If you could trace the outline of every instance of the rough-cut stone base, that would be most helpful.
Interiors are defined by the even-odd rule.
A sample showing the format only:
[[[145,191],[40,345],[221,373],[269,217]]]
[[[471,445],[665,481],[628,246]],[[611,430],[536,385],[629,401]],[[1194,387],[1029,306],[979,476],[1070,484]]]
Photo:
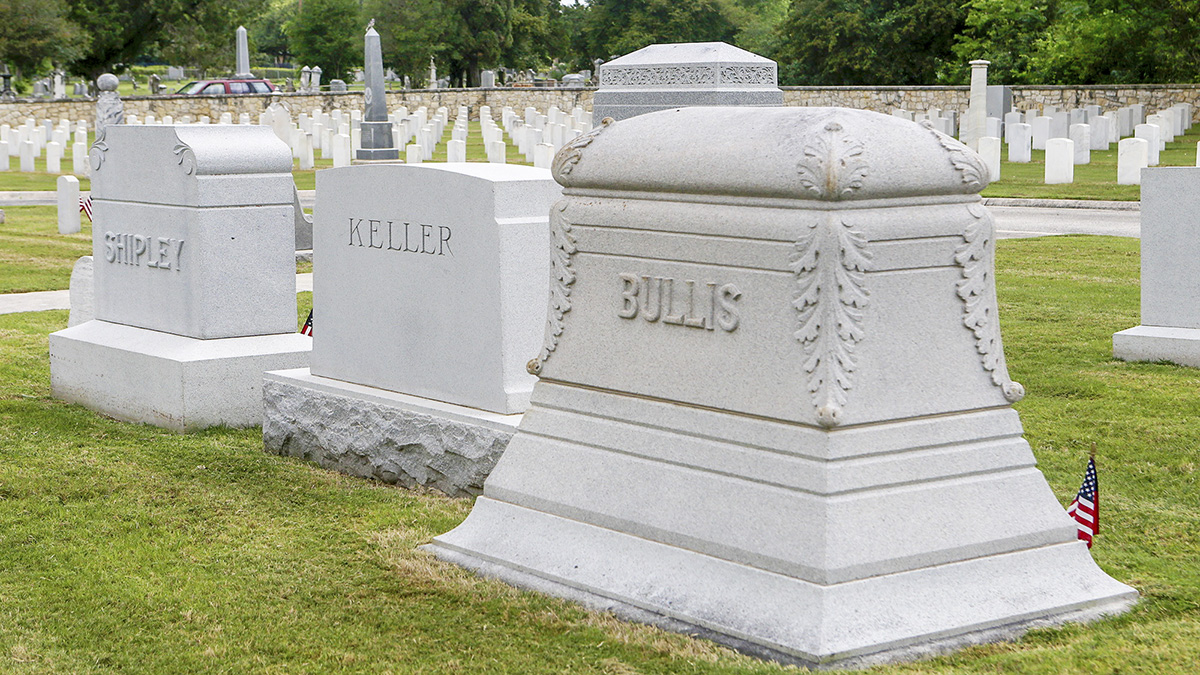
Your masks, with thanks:
[[[515,432],[522,415],[502,415],[312,375],[308,368],[266,373],[263,381],[264,447],[267,452],[304,458],[332,470],[410,487],[421,486],[434,488],[452,496],[480,495],[485,480]]]
[[[820,585],[623,533],[481,497],[463,525],[423,547],[439,558],[517,586],[566,598],[596,609],[670,630],[710,639],[755,656],[817,669],[863,667],[880,663],[921,658],[973,644],[1016,638],[1031,628],[1120,614],[1137,601],[1136,591],[1108,577],[1093,561],[1083,542],[1064,543],[828,585]]]
[[[312,338],[295,333],[203,340],[97,320],[92,320],[49,335],[52,395],[121,420],[149,424],[181,432],[193,431],[214,426],[247,427],[262,423],[262,373],[267,370],[296,367],[308,364]]]
[[[1127,361],[1168,361],[1181,365],[1192,367],[1200,367],[1200,329],[1151,326],[1138,326],[1113,334],[1113,353],[1115,358]]]

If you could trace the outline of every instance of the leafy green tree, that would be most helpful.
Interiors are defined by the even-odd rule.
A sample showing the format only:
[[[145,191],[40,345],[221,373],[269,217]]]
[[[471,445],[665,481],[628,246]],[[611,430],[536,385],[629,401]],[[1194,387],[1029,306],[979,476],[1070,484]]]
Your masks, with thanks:
[[[655,43],[706,42],[713,41],[734,42],[738,31],[736,6],[727,0],[694,0],[687,2],[672,0],[592,0],[587,11],[584,29],[589,55],[605,59],[626,54]]]
[[[226,49],[222,63],[233,60],[233,31],[236,26],[262,10],[265,0],[64,0],[67,7],[66,18],[73,23],[86,38],[86,47],[70,64],[72,71],[93,78],[119,64],[131,64],[141,55],[157,47],[163,52],[185,60],[216,63],[221,49]]]
[[[962,29],[965,13],[958,0],[865,0],[795,0],[781,27],[781,42],[775,56],[780,62],[782,84],[843,85],[898,84],[932,84],[945,63],[951,59],[954,36]]]
[[[966,82],[969,76],[969,60],[984,59],[989,61],[989,80],[1009,85],[1038,83],[1043,79],[1033,71],[1031,62],[1046,31],[1057,12],[1057,2],[1053,0],[969,0],[964,30],[956,39],[953,49],[957,64],[942,78],[948,81]]]
[[[273,64],[289,61],[291,54],[289,39],[285,29],[288,20],[298,12],[299,0],[274,0],[269,8],[246,25],[249,33],[249,39],[254,52],[267,58]]]
[[[0,61],[10,64],[20,73],[31,74],[49,61],[64,62],[76,57],[86,44],[75,25],[65,18],[66,7],[62,0],[6,0],[0,3]]]
[[[443,0],[448,16],[441,34],[440,61],[445,61],[451,82],[457,82],[466,74],[468,86],[478,86],[481,69],[498,65],[501,58],[511,47],[513,38],[512,21],[514,10],[514,0]]]
[[[416,87],[426,80],[430,57],[440,53],[442,25],[449,19],[441,3],[430,0],[367,0],[363,8],[364,16],[376,19],[376,29],[380,34],[385,66],[394,70],[400,76],[408,75]]]
[[[366,22],[361,19],[358,0],[304,0],[293,19],[286,26],[292,52],[301,64],[322,67],[322,81],[327,82],[337,79],[345,80],[353,67],[363,62],[363,38]]]

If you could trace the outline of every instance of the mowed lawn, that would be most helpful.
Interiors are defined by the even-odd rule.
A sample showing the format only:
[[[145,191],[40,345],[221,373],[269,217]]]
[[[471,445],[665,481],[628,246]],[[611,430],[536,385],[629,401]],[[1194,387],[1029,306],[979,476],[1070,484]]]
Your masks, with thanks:
[[[261,452],[261,431],[217,429],[185,436],[118,422],[49,397],[47,334],[66,325],[66,311],[0,315],[0,672],[23,673],[667,673],[768,673],[797,671],[732,653],[711,643],[632,624],[471,575],[415,548],[464,519],[472,503],[350,478]],[[1196,673],[1200,653],[1200,371],[1167,364],[1128,364],[1111,359],[1111,333],[1138,324],[1138,241],[1129,239],[1075,236],[1000,241],[997,274],[1008,365],[1029,393],[1017,406],[1043,471],[1061,503],[1069,503],[1081,481],[1089,447],[1096,443],[1102,492],[1102,530],[1092,554],[1104,571],[1142,591],[1143,601],[1128,615],[1085,627],[1035,630],[1019,642],[984,645],[928,661],[876,668],[875,673]],[[305,315],[312,296],[301,293],[298,318]]]

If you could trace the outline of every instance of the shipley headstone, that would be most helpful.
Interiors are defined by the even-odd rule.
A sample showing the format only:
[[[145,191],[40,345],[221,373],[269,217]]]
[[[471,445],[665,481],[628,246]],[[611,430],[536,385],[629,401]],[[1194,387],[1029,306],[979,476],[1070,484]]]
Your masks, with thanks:
[[[594,95],[594,112],[596,120],[611,117],[618,120],[650,112],[684,106],[783,106],[783,94],[777,84],[777,64],[772,60],[722,42],[651,45],[600,65],[600,87]]]
[[[453,495],[477,494],[528,405],[535,378],[524,370],[526,361],[539,349],[546,312],[550,242],[547,219],[561,192],[547,170],[513,165],[473,163],[429,164],[380,164],[319,171],[313,247],[320,273],[314,276],[314,345],[311,368],[268,373],[264,385],[264,445],[267,451],[308,458],[330,468],[394,483],[430,486]]]
[[[248,426],[261,424],[261,385],[263,370],[307,366],[312,339],[296,333],[296,314],[292,166],[290,150],[265,126],[112,126],[91,148],[95,319],[50,335],[51,386],[55,396],[121,419],[186,431],[217,425]]]
[[[994,224],[978,193],[990,179],[979,157],[957,141],[927,126],[867,111],[827,108],[683,108],[606,124],[566,145],[555,158],[554,173],[565,196],[551,213],[552,279],[544,347],[528,368],[540,375],[529,409],[465,522],[428,546],[439,557],[505,580],[723,642],[752,653],[823,668],[894,659],[1017,634],[1030,626],[1124,611],[1138,594],[1101,571],[1037,467],[1013,403],[1024,395],[1005,367],[993,280]]]

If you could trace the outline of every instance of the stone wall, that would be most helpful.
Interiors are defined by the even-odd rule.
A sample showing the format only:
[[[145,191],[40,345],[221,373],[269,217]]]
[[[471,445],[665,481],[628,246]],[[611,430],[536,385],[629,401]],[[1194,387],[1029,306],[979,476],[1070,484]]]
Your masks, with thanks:
[[[205,114],[215,121],[223,112],[248,113],[254,118],[275,101],[295,113],[320,108],[324,110],[362,108],[362,92],[312,94],[280,93],[265,95],[217,96],[146,96],[125,98],[125,110],[142,117],[148,113],[161,117],[168,114],[178,119],[187,114],[196,119]],[[931,86],[919,87],[847,86],[843,87],[782,87],[785,105],[804,106],[838,106],[889,112],[896,107],[921,112],[931,107],[965,110],[968,102],[968,87]],[[1030,86],[1013,88],[1014,104],[1020,110],[1051,104],[1064,109],[1094,104],[1112,108],[1141,102],[1149,112],[1187,101],[1200,114],[1200,85],[1181,85],[1160,85]],[[423,105],[431,108],[467,105],[474,113],[484,104],[498,110],[508,105],[519,111],[530,105],[543,111],[552,104],[567,111],[578,105],[591,110],[594,89],[502,88],[391,91],[387,95],[390,108],[404,105],[412,109]],[[89,100],[22,100],[14,103],[0,103],[0,124],[18,125],[30,116],[39,119],[94,119],[94,103]]]
[[[1021,110],[1041,107],[1048,104],[1067,109],[1094,104],[1110,109],[1137,103],[1143,103],[1149,112],[1169,107],[1176,103],[1192,103],[1194,108],[1200,107],[1200,84],[1174,84],[1165,85],[1020,86],[1012,88],[1014,108]],[[785,104],[801,106],[839,106],[889,112],[896,108],[921,111],[931,108],[966,110],[969,100],[969,87],[928,86],[924,87],[847,86],[843,87],[783,87]]]

